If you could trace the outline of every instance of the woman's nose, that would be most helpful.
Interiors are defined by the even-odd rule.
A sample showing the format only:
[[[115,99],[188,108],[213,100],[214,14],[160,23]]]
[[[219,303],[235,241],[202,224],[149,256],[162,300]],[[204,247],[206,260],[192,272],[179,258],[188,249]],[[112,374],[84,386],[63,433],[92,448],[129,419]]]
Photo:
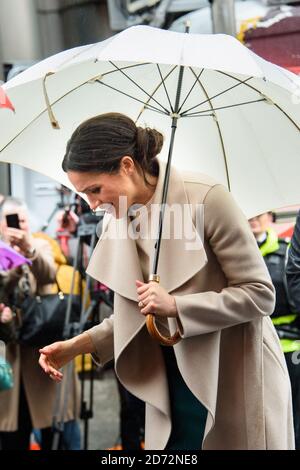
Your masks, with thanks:
[[[91,198],[88,196],[89,205],[91,209],[92,210],[98,209],[96,208],[102,203],[96,199]]]

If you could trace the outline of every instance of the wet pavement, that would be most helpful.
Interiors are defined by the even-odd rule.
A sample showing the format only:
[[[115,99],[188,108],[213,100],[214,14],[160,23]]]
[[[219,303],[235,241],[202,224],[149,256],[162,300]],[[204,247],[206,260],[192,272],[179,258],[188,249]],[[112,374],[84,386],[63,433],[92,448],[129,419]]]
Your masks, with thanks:
[[[120,416],[119,418],[120,402],[117,384],[114,372],[112,368],[110,368],[99,375],[99,377],[94,383],[94,407],[93,405],[94,416],[89,420],[88,429],[88,450],[101,450],[113,447],[120,442]],[[86,379],[85,386],[85,396],[88,400],[89,394],[89,381]],[[84,424],[81,419],[80,424],[82,432],[82,442],[84,442]]]

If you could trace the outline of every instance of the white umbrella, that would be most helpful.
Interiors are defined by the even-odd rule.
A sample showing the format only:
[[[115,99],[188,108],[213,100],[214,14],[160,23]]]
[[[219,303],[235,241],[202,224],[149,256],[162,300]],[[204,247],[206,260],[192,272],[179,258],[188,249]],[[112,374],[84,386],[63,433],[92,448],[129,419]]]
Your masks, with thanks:
[[[100,113],[116,111],[127,114],[140,124],[146,124],[162,130],[169,144],[164,147],[163,158],[173,153],[173,164],[181,169],[206,173],[214,177],[229,188],[248,217],[278,207],[299,203],[300,135],[300,85],[296,76],[261,59],[232,37],[224,35],[202,35],[178,33],[138,25],[128,29],[98,44],[80,47],[60,53],[34,66],[10,81],[4,87],[16,110],[15,114],[6,110],[1,112],[0,160],[20,164],[45,174],[67,185],[68,181],[60,168],[67,141],[73,131],[83,120]],[[179,125],[174,146],[175,127]],[[157,268],[159,248],[154,263]]]
[[[164,133],[167,143],[170,137],[171,113],[169,99],[174,108],[180,64],[186,66],[183,77],[180,115],[173,155],[173,164],[180,169],[206,173],[228,186],[247,217],[275,208],[300,203],[298,174],[300,163],[300,86],[295,75],[258,57],[233,38],[225,35],[198,35],[171,32],[145,26],[137,26],[128,29],[98,44],[67,50],[37,64],[5,84],[4,88],[16,110],[15,114],[3,108],[0,113],[0,160],[19,164],[45,174],[68,186],[70,185],[60,167],[66,144],[72,132],[83,120],[100,113],[116,111],[125,113],[140,123],[155,127]],[[45,74],[55,72],[45,79],[46,96],[60,128],[55,130],[50,124],[43,86]],[[166,143],[161,158],[166,158],[168,147]]]

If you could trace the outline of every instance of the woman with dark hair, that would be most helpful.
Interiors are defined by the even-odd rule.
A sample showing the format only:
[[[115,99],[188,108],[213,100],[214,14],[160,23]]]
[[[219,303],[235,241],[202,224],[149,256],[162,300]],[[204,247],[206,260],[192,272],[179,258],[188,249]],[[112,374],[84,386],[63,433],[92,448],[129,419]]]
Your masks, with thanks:
[[[276,333],[269,317],[274,307],[274,290],[247,221],[225,188],[205,175],[184,175],[171,168],[167,205],[172,215],[165,214],[158,271],[161,279],[161,284],[149,280],[157,228],[157,206],[161,201],[165,165],[157,157],[163,145],[163,136],[154,129],[136,127],[131,119],[121,114],[109,113],[92,118],[79,126],[69,141],[63,163],[63,168],[78,192],[85,192],[92,210],[104,206],[108,211],[101,236],[89,264],[88,273],[115,292],[114,315],[97,326],[72,339],[47,346],[41,350],[40,365],[50,377],[57,381],[62,379],[61,367],[80,353],[91,353],[101,365],[114,358],[117,375],[125,388],[146,403],[145,443],[146,449],[288,449],[294,448],[289,378]],[[174,347],[163,347],[148,334],[145,322],[146,314],[154,314],[160,330],[169,335],[178,329],[181,339]],[[200,207],[204,208],[203,244],[196,229]],[[184,217],[178,217],[178,208],[184,210]]]

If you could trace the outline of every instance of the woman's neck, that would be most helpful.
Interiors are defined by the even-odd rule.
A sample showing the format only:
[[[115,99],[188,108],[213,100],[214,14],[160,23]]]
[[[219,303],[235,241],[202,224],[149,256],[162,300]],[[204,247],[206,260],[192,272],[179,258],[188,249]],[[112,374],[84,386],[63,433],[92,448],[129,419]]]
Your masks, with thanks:
[[[149,184],[145,183],[144,179],[142,180],[143,182],[140,191],[137,193],[136,198],[136,204],[139,204],[146,205],[147,203],[152,197],[156,189],[158,178],[157,176],[153,176],[149,174],[145,175],[147,180]]]

